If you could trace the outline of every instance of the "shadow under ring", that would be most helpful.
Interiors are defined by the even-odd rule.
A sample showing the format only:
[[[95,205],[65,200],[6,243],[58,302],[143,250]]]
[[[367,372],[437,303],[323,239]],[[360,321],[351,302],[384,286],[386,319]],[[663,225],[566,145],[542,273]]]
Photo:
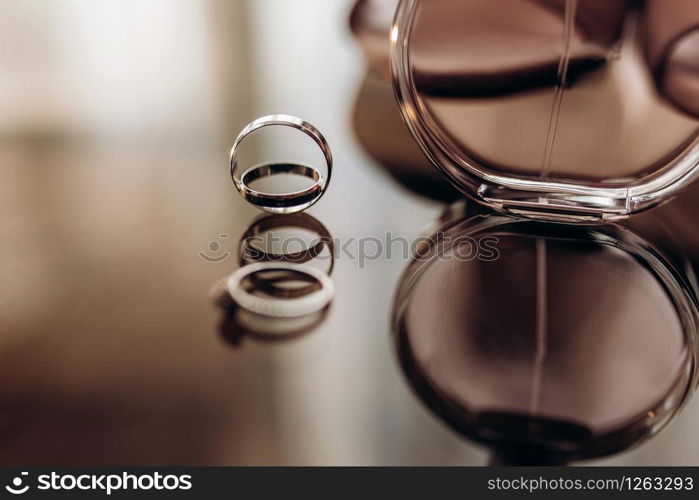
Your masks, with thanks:
[[[287,213],[290,209],[294,212],[300,211],[312,205],[322,194],[326,185],[325,181],[319,170],[312,166],[299,163],[281,163],[267,163],[251,167],[242,174],[240,181],[240,192],[244,199],[266,211],[274,213]],[[312,185],[304,189],[286,193],[267,193],[256,190],[248,186],[255,180],[279,174],[298,175],[306,177],[314,181]]]
[[[329,254],[329,265],[325,273],[330,276],[334,268],[334,242],[328,229],[317,219],[307,214],[298,213],[286,215],[268,215],[260,218],[250,225],[239,241],[238,259],[240,267],[259,262],[284,262],[302,264],[309,262],[319,257],[327,247]],[[304,229],[313,232],[318,236],[317,241],[307,248],[296,252],[279,253],[271,252],[266,252],[258,248],[251,249],[247,245],[248,240],[265,233],[280,228]],[[278,295],[282,294],[287,297],[302,296],[317,290],[319,286],[315,281],[304,287],[292,290],[278,286],[277,280],[261,279],[253,275],[248,278],[261,290],[271,295]]]

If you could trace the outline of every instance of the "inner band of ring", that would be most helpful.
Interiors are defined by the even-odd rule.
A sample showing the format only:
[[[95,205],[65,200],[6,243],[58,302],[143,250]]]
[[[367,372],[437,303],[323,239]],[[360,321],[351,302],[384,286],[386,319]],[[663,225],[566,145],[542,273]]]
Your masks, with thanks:
[[[324,136],[312,124],[294,116],[281,114],[262,116],[248,124],[237,137],[230,153],[230,169],[232,179],[237,189],[245,199],[263,209],[274,212],[281,211],[288,213],[296,206],[301,210],[317,202],[322,196],[330,181],[333,162],[331,150]],[[243,140],[250,134],[260,128],[274,125],[287,126],[301,131],[313,139],[320,148],[325,158],[327,170],[326,176],[322,176],[318,170],[307,165],[292,163],[274,163],[256,166],[246,170],[239,180],[236,176],[238,149]],[[315,180],[315,184],[307,189],[295,193],[281,194],[261,193],[249,188],[247,184],[257,178],[282,172],[304,175]]]
[[[322,194],[326,183],[320,172],[315,167],[299,163],[267,163],[254,166],[245,171],[240,179],[241,193],[246,200],[262,207],[291,207],[311,202]],[[258,179],[277,174],[293,174],[305,176],[315,181],[314,184],[305,189],[288,193],[264,193],[250,188],[249,184]]]

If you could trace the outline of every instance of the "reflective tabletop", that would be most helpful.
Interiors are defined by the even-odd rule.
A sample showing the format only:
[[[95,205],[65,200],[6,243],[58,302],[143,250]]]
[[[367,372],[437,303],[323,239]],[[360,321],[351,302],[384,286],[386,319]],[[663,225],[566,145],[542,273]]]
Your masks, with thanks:
[[[403,126],[388,84],[367,73],[364,60],[347,24],[352,2],[309,0],[103,2],[100,8],[86,2],[12,1],[0,5],[0,66],[4,75],[0,94],[0,465],[481,465],[494,461],[489,442],[453,425],[412,378],[395,333],[396,295],[404,285],[422,237],[474,217],[494,217],[457,195],[426,162]],[[573,379],[576,372],[595,380],[573,404],[556,391],[543,403],[605,426],[615,418],[615,381],[623,380],[635,413],[657,408],[656,395],[643,392],[657,382],[666,391],[669,379],[693,353],[679,340],[687,329],[659,305],[656,317],[628,292],[664,294],[633,252],[614,264],[559,243],[554,264],[576,283],[566,289],[593,311],[604,300],[604,326],[616,333],[627,318],[667,336],[655,338],[639,358],[655,365],[651,374],[622,362],[634,342],[618,333],[622,353],[586,366],[594,357],[563,356],[554,367]],[[335,294],[328,311],[291,333],[260,335],[232,324],[212,298],[212,286],[240,266],[241,238],[286,225],[314,235],[326,231],[336,248],[318,265],[330,268]],[[238,132],[251,120],[273,112],[300,116],[324,131],[336,160],[331,183],[324,198],[291,223],[269,218],[239,196],[229,176],[228,151]],[[500,239],[499,256],[470,288],[464,327],[484,335],[495,328],[512,351],[493,355],[494,345],[479,345],[491,358],[448,358],[457,365],[429,365],[454,378],[444,383],[459,395],[488,405],[507,392],[506,369],[478,376],[493,359],[506,363],[518,344],[506,337],[526,322],[520,284],[536,282],[536,273],[515,277],[513,255],[526,255],[527,269],[537,263],[534,244]],[[662,254],[691,301],[696,288],[693,272],[699,261],[698,187],[691,187],[673,201],[614,227],[632,233]],[[660,432],[640,433],[617,451],[573,457],[574,463],[624,465],[699,465],[699,407],[690,381],[682,410],[671,415]],[[421,288],[420,310],[427,351],[443,305],[466,290],[444,292],[439,286]],[[557,345],[582,321],[560,298]],[[586,272],[611,279],[615,301],[581,285]],[[256,154],[284,154],[284,141]],[[546,225],[533,238],[546,239],[556,232]],[[500,317],[498,325],[484,325],[495,310]],[[589,323],[584,327],[598,333],[607,331]]]

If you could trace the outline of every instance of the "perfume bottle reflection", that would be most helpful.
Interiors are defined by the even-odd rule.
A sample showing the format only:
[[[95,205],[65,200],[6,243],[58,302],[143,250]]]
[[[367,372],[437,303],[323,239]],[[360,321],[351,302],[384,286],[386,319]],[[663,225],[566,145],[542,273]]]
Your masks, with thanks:
[[[215,284],[210,293],[214,303],[222,309],[222,317],[219,327],[220,335],[232,346],[239,347],[245,338],[274,342],[290,340],[312,332],[325,320],[331,305],[333,292],[329,277],[334,267],[334,245],[332,237],[324,225],[308,214],[270,215],[259,217],[243,234],[239,242],[238,259],[241,267],[230,276],[222,278]]]
[[[419,397],[441,420],[466,437],[492,449],[495,463],[531,465],[564,463],[606,455],[626,449],[657,433],[674,417],[694,387],[697,352],[697,301],[689,278],[652,245],[628,229],[617,226],[584,227],[523,220],[490,214],[468,214],[452,209],[433,232],[446,235],[427,244],[414,256],[399,283],[392,320],[396,350],[405,376]],[[478,239],[485,236],[496,238],[499,259],[459,258],[455,246],[465,237]]]

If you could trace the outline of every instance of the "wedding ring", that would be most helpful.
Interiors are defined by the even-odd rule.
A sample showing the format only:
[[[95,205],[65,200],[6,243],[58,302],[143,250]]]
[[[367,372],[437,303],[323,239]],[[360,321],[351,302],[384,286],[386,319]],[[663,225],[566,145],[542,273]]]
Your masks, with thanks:
[[[248,124],[240,133],[236,139],[230,153],[230,166],[232,179],[237,189],[243,198],[265,211],[277,214],[288,214],[298,212],[306,209],[318,201],[324,193],[329,183],[332,170],[332,153],[326,140],[319,130],[309,123],[299,118],[282,114],[275,114],[261,117]],[[249,168],[238,177],[238,154],[240,145],[248,135],[261,128],[274,125],[290,127],[302,131],[312,139],[320,148],[325,158],[327,171],[325,176],[315,167],[297,162],[273,162],[256,165]],[[315,182],[309,187],[301,190],[281,194],[261,192],[251,188],[250,183],[257,179],[278,174],[293,174],[307,177]]]
[[[334,286],[328,276],[318,269],[305,265],[282,263],[257,263],[242,267],[231,274],[227,281],[227,288],[233,302],[242,308],[254,313],[264,316],[282,318],[291,318],[303,316],[317,312],[324,308],[331,302],[334,291]],[[279,271],[292,273],[304,281],[312,280],[318,283],[318,288],[300,297],[284,298],[257,296],[243,286],[244,280],[257,274],[265,271]]]

